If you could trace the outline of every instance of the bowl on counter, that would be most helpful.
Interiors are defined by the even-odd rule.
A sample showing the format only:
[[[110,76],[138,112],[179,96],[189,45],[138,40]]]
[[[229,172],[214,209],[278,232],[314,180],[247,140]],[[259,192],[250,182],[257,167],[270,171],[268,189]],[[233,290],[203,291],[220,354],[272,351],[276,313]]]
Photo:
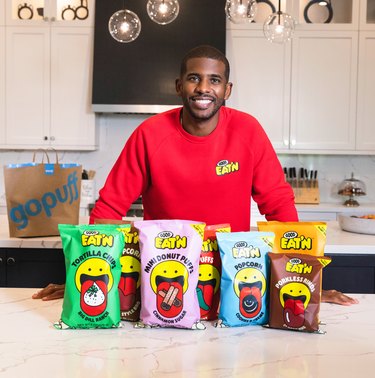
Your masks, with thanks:
[[[357,214],[359,213],[353,214],[343,213],[338,215],[338,221],[340,226],[342,230],[351,232],[355,233],[375,235],[375,214]]]

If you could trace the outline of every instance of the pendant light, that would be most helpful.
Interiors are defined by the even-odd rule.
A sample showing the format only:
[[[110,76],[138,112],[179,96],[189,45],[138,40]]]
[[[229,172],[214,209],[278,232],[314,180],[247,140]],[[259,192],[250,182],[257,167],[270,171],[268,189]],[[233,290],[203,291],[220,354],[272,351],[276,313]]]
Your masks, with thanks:
[[[265,21],[263,27],[264,34],[267,40],[271,42],[279,43],[283,43],[290,40],[294,31],[295,23],[294,19],[288,14],[281,11],[281,0],[278,0],[278,11],[271,14]]]
[[[152,21],[156,23],[161,25],[165,25],[170,23],[174,21],[177,17],[179,13],[179,4],[177,0],[148,0],[147,5],[147,12]]]
[[[123,9],[117,11],[110,17],[108,25],[109,31],[111,36],[117,41],[123,43],[128,43],[134,41],[139,35],[141,31],[141,22],[138,16],[133,12],[126,9],[123,1]]]
[[[225,12],[227,17],[231,22],[239,24],[240,23],[244,23],[253,22],[257,12],[257,0],[227,0],[225,6]]]

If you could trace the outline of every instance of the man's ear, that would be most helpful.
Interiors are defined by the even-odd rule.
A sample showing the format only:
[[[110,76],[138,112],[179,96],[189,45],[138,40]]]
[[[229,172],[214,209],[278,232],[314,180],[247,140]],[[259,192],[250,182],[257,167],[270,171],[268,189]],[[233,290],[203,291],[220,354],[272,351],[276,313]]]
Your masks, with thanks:
[[[228,100],[231,94],[233,83],[229,82],[226,85],[225,93],[224,98],[226,100]]]
[[[181,96],[181,82],[180,78],[176,78],[175,82],[175,86],[176,92],[178,96]]]

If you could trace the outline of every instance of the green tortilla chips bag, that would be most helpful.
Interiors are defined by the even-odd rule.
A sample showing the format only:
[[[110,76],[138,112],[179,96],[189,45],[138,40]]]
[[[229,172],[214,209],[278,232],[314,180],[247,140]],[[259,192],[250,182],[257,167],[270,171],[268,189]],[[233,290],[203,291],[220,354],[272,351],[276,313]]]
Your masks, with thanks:
[[[121,274],[120,258],[124,248],[124,231],[131,226],[127,225],[102,224],[98,225],[72,225],[60,224],[58,228],[60,233],[65,257],[66,275],[66,283],[61,317],[60,321],[54,324],[55,328],[61,329],[70,328],[105,328],[118,327],[120,323],[120,307],[118,287]]]

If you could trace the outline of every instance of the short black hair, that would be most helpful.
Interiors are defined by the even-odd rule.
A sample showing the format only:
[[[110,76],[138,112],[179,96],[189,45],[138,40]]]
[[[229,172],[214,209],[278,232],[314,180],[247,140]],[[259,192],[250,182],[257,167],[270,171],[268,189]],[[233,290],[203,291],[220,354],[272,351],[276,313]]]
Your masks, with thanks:
[[[225,55],[221,51],[214,47],[209,45],[200,45],[190,50],[184,57],[181,63],[180,70],[180,75],[181,77],[186,73],[187,69],[187,64],[188,60],[195,58],[207,58],[212,59],[223,62],[225,66],[225,70],[224,74],[227,81],[229,81],[230,67],[229,62]]]

